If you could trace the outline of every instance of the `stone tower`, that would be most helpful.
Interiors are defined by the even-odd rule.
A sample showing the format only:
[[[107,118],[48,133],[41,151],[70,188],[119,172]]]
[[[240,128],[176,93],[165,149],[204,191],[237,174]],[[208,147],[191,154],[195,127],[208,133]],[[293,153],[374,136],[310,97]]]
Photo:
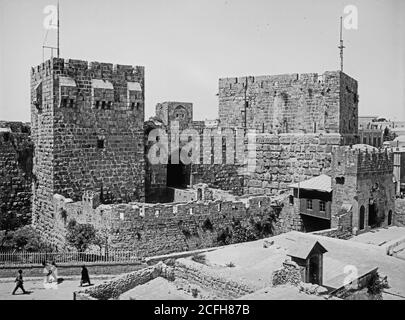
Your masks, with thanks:
[[[386,151],[377,150],[370,152],[352,148],[345,146],[337,147],[333,152],[331,169],[333,195],[332,210],[332,228],[338,225],[355,228],[359,232],[363,232],[375,227],[394,225],[395,193],[395,186],[393,180],[393,154]],[[341,220],[347,211],[349,219]]]
[[[183,130],[187,128],[192,124],[193,120],[193,104],[185,102],[164,102],[156,104],[156,116],[163,121],[164,125],[166,125],[170,130],[171,123],[175,121],[179,123],[179,129]]]
[[[339,133],[344,139],[346,144],[356,143],[358,131],[358,85],[356,80],[339,71],[331,71],[320,74],[315,73],[301,74],[274,75],[253,77],[225,78],[219,79],[219,114],[221,126],[226,127],[244,127],[264,133],[298,133],[302,134],[317,133]]]
[[[122,65],[66,59],[53,58],[31,70],[31,108],[32,136],[35,147],[33,170],[34,177],[33,196],[33,225],[52,242],[56,244],[58,235],[56,228],[52,199],[54,194],[60,194],[75,201],[81,200],[84,191],[100,192],[101,202],[124,202],[144,200],[144,143],[143,139],[144,103],[144,67]]]

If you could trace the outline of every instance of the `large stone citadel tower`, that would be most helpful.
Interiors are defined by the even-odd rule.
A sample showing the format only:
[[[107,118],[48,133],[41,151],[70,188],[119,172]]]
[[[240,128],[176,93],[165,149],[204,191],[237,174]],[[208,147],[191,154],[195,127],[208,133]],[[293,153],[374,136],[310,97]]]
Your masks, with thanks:
[[[342,72],[335,71],[333,72],[326,72],[321,75],[316,73],[278,75],[251,77],[225,78],[219,80],[219,115],[221,125],[225,127],[245,127],[249,129],[255,129],[259,132],[288,133],[337,133],[343,136],[346,144],[353,143],[353,135],[358,134],[358,82]]]
[[[144,68],[95,62],[91,63],[85,61],[54,58],[32,69],[31,76],[31,92],[32,136],[35,146],[35,154],[33,168],[34,179],[33,198],[33,224],[45,235],[54,228],[54,223],[52,198],[54,194],[59,194],[79,201],[86,190],[97,191],[104,202],[144,201],[144,141],[143,132],[144,110]]]

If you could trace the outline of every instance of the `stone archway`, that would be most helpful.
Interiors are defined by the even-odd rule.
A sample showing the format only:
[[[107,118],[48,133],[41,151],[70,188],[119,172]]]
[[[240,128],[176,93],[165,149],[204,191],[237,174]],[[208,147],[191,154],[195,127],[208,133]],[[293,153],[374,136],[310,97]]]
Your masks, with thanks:
[[[372,201],[369,205],[368,221],[368,225],[372,228],[378,227],[378,220],[376,204],[373,202]]]
[[[168,187],[177,188],[187,188],[187,187],[190,183],[190,171],[191,173],[190,165],[185,165],[180,159],[178,164],[174,163],[172,163],[172,156],[169,156],[169,159],[167,167],[167,185]]]

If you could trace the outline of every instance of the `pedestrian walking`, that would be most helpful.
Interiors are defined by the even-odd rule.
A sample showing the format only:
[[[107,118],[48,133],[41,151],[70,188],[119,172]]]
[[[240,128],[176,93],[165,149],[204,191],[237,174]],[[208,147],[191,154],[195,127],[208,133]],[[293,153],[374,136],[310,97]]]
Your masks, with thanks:
[[[91,284],[88,271],[86,267],[83,264],[82,268],[81,275],[80,287],[82,287],[84,283],[87,283],[90,287],[91,285]]]
[[[20,288],[23,292],[23,294],[27,294],[28,293],[24,288],[23,283],[23,281],[24,283],[22,273],[24,272],[20,269],[19,271],[18,269],[18,274],[15,280],[16,284],[16,286],[13,291],[12,294],[13,295],[15,295],[16,291]]]
[[[50,275],[50,282],[54,282],[58,283],[58,272],[56,263],[53,261],[51,265],[50,270],[51,274]]]

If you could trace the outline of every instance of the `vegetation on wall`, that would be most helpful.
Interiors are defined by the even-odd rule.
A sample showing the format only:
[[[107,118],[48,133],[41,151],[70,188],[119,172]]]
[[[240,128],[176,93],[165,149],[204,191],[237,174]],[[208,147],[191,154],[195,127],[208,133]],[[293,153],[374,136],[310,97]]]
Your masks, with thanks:
[[[216,245],[224,245],[249,241],[252,241],[264,238],[270,236],[274,235],[274,226],[277,220],[277,214],[271,210],[266,210],[262,216],[255,217],[251,217],[247,222],[239,220],[234,218],[230,226],[217,230]]]
[[[379,274],[374,272],[368,284],[367,289],[367,293],[374,296],[375,297],[381,297],[383,290],[389,288],[387,277],[381,278]]]
[[[41,239],[39,234],[30,226],[25,226],[13,231],[0,231],[0,250],[10,251],[11,250],[16,250],[20,251],[22,250],[30,252],[45,251],[52,251],[51,247],[43,241]]]
[[[70,220],[68,224],[67,229],[66,239],[69,245],[73,246],[80,252],[84,252],[91,245],[100,245],[100,237],[97,233],[95,228],[90,224],[79,224],[74,220]]]

